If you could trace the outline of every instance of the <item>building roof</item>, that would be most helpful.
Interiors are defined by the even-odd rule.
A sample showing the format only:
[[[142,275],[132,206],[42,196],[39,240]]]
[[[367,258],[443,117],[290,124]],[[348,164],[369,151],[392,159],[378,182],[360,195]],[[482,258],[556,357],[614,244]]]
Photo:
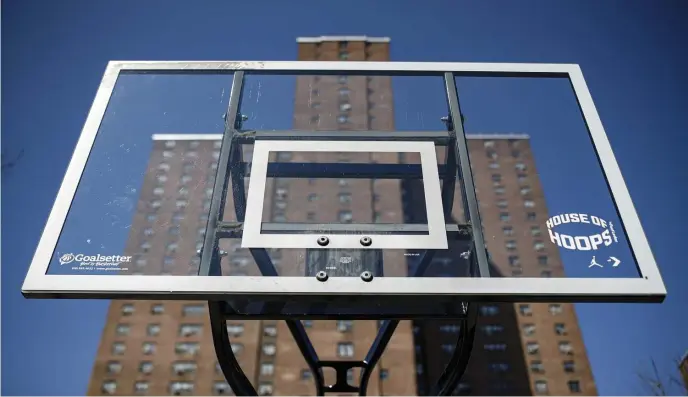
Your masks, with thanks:
[[[296,39],[297,43],[318,43],[332,41],[342,42],[343,41],[350,42],[361,41],[373,43],[388,43],[392,40],[388,37],[379,37],[357,36],[321,36],[317,37],[299,37]]]

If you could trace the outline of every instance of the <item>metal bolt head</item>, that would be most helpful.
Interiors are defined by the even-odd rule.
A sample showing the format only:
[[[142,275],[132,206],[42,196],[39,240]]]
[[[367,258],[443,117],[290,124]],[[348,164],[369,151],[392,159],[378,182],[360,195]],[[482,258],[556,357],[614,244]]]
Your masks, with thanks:
[[[325,236],[322,236],[317,239],[317,241],[318,245],[323,246],[327,246],[329,243],[329,238]]]
[[[369,282],[373,280],[373,275],[372,273],[368,271],[365,271],[361,273],[361,279],[366,282]]]
[[[360,239],[360,244],[364,246],[370,246],[372,243],[372,239],[369,237],[367,236],[365,236]]]
[[[328,276],[326,272],[324,271],[319,271],[318,273],[317,271],[316,278],[317,280],[323,282],[327,280],[328,278]]]

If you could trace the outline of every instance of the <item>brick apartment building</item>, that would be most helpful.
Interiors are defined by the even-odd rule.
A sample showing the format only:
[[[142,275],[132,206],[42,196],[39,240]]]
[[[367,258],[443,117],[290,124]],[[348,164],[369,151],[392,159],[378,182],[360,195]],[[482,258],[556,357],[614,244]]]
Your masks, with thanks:
[[[216,363],[205,303],[178,301],[114,301],[109,309],[88,392],[89,395],[171,395],[220,395],[232,394]],[[596,395],[596,389],[572,304],[498,304],[482,306],[478,335],[469,369],[456,393],[485,395],[570,394]],[[195,274],[198,269],[197,251],[201,246],[220,146],[220,135],[156,136],[126,251],[135,256],[133,271],[142,274]],[[564,274],[556,249],[547,244],[540,228],[548,215],[526,135],[472,135],[469,144],[482,215],[495,274],[510,277],[560,277]],[[334,179],[267,179],[264,218],[276,222],[365,222],[398,223],[424,216],[409,204],[418,198],[418,186],[396,180]],[[384,77],[348,76],[298,76],[294,104],[294,128],[304,130],[394,130],[391,78]],[[449,321],[401,322],[369,384],[368,395],[425,395],[450,357],[459,327]],[[261,395],[312,395],[315,391],[310,371],[282,321],[229,321],[227,325],[235,355]],[[321,359],[363,359],[377,332],[376,321],[305,321],[308,333]],[[389,61],[389,39],[360,37],[298,38],[298,60]],[[415,162],[414,158],[392,153],[278,154],[280,161]],[[224,275],[258,275],[257,269],[249,253],[239,247],[238,241],[222,241]],[[306,266],[303,250],[277,250],[270,252],[281,275],[303,276]],[[385,251],[385,276],[406,276],[407,267],[403,252]],[[429,276],[451,273],[455,248],[435,257]],[[227,201],[226,220],[234,219],[231,196]],[[462,210],[457,193],[453,213],[458,220]],[[326,379],[333,380],[334,374],[326,372]]]

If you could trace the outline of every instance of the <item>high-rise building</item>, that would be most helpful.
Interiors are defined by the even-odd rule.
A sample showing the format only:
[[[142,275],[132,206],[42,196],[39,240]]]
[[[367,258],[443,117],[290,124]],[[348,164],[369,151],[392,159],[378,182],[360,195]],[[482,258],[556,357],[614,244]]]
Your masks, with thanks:
[[[232,393],[218,368],[210,332],[205,303],[181,301],[114,301],[110,307],[87,394],[210,395]],[[596,394],[595,387],[572,305],[528,305],[498,304],[482,306],[478,338],[467,374],[457,392],[473,394]],[[193,274],[199,269],[197,250],[201,248],[220,147],[220,135],[156,135],[126,251],[135,257],[132,272],[144,274]],[[468,143],[494,272],[506,277],[560,276],[563,271],[556,250],[548,246],[537,227],[548,216],[526,135],[488,136],[472,136]],[[396,180],[354,179],[267,179],[263,218],[276,222],[363,222],[402,223],[418,215],[412,203],[419,189]],[[395,130],[391,78],[376,76],[303,76],[296,79],[293,128],[304,130]],[[453,348],[459,327],[451,321],[401,322],[376,369],[367,390],[369,395],[424,395],[439,376]],[[261,395],[307,395],[315,392],[311,374],[283,321],[227,321],[233,352]],[[378,330],[377,321],[303,321],[320,359],[363,359]],[[298,38],[298,60],[389,61],[389,39],[362,37]],[[378,162],[383,163],[412,162],[416,160],[393,153],[276,153],[273,158],[282,161]],[[258,275],[252,257],[234,241],[222,241],[224,275]],[[308,268],[303,250],[275,250],[270,253],[281,275],[304,276]],[[385,276],[405,276],[408,268],[402,252],[384,252]],[[430,272],[451,269],[452,249],[436,258]],[[228,196],[225,220],[233,219],[233,202]],[[461,215],[461,204],[457,194],[454,215]],[[325,371],[326,379],[332,382],[335,374]],[[353,385],[358,374],[351,373]]]

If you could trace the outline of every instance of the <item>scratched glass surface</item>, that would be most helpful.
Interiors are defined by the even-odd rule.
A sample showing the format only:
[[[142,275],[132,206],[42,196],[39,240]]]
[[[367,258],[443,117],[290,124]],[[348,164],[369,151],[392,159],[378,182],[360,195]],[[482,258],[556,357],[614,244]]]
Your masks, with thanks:
[[[224,131],[223,115],[226,111],[232,82],[232,74],[179,75],[165,74],[122,74],[118,78],[80,181],[47,274],[98,275],[131,274],[158,275],[163,274],[178,275],[197,274],[198,258],[195,251],[205,229],[204,203],[214,180],[219,141],[215,138]]]

